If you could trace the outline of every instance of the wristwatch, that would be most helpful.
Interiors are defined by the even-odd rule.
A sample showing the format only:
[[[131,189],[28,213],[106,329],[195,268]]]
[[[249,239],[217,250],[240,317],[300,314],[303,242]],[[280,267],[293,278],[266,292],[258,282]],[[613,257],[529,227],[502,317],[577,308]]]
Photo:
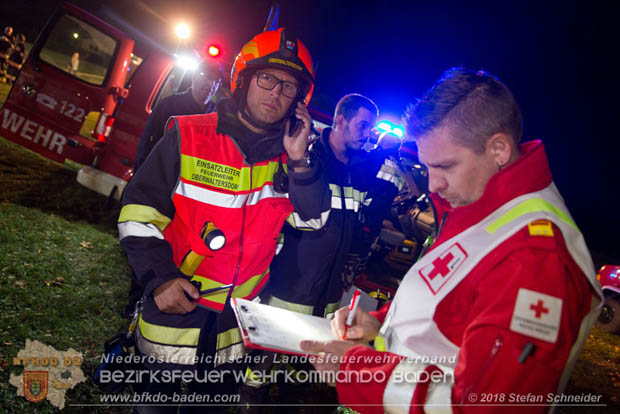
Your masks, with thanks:
[[[292,160],[289,156],[287,159],[287,166],[290,168],[309,168],[312,166],[312,162],[310,154],[308,151],[306,151],[303,158],[298,160]]]

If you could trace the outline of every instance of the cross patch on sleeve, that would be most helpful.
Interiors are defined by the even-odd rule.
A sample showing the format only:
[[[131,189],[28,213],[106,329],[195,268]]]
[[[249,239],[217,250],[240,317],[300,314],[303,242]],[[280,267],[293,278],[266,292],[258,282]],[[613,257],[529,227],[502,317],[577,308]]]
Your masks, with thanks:
[[[527,289],[521,288],[518,293],[515,306],[512,317],[510,328],[513,331],[539,339],[549,342],[556,342],[558,334],[561,317],[562,305],[562,299]]]

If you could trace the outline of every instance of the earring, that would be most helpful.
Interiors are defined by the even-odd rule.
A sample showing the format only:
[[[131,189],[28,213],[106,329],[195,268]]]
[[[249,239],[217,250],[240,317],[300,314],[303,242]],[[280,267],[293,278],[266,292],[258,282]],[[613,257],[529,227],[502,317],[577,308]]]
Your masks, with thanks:
[[[498,170],[501,170],[503,166],[502,164],[498,162],[497,164],[498,166]]]

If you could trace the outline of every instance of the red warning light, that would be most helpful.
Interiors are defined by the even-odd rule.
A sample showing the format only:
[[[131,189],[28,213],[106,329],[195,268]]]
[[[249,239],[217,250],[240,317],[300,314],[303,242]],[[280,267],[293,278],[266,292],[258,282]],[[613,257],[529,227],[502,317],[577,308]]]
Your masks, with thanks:
[[[215,45],[210,45],[208,48],[208,54],[212,57],[218,57],[221,53],[221,51],[219,47]]]

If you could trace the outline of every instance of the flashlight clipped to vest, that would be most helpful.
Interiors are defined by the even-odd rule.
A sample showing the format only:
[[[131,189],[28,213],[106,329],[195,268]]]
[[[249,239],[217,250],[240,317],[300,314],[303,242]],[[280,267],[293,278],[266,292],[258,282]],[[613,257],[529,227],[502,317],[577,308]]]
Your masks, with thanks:
[[[226,240],[224,233],[211,222],[207,222],[204,227],[200,235],[206,246],[212,251],[216,251],[225,246]]]

